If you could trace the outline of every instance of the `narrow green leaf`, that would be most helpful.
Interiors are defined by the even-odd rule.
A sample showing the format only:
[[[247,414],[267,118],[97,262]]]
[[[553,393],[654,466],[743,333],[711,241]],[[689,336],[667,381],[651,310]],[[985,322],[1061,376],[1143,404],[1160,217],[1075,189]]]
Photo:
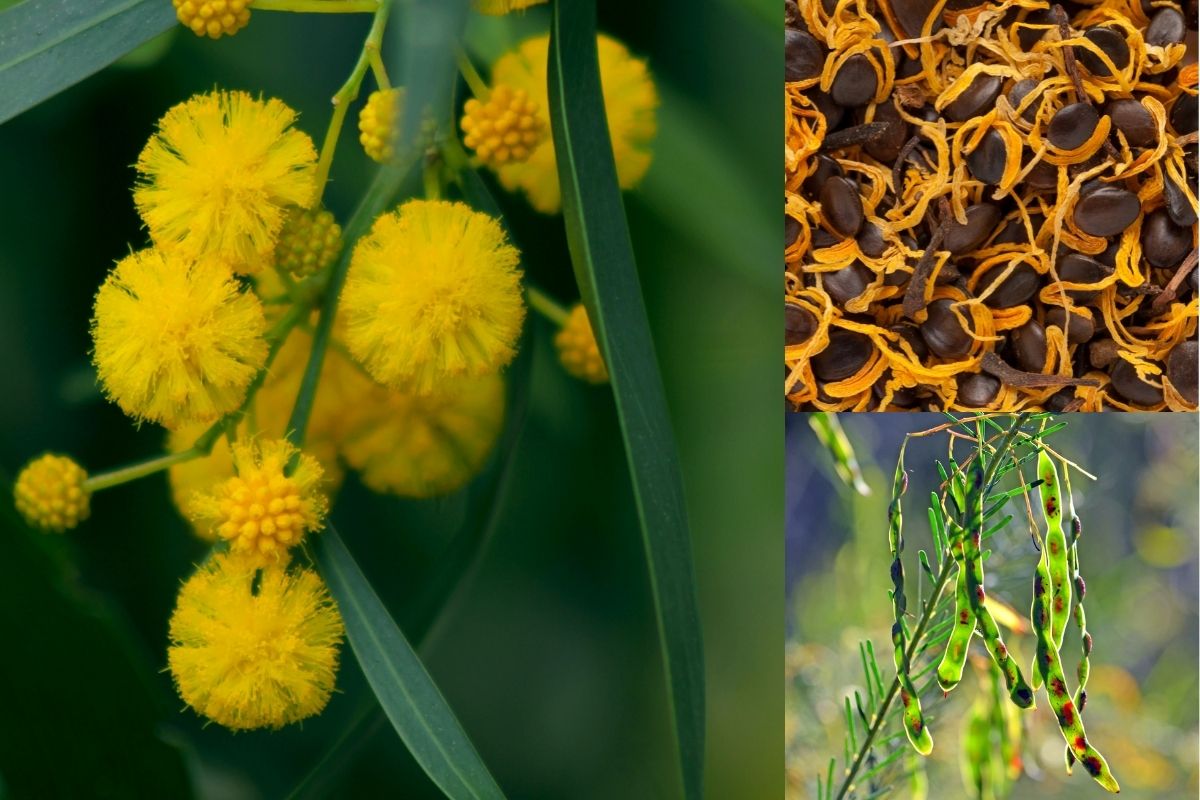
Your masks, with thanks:
[[[403,634],[379,599],[333,527],[329,525],[322,534],[313,538],[313,549],[317,562],[342,613],[351,647],[367,680],[392,724],[417,762],[451,800],[463,798],[504,798],[503,793],[478,754],[446,701]]]
[[[27,0],[0,12],[0,124],[87,77],[177,24],[173,8],[167,0]]]
[[[702,797],[705,726],[704,662],[690,539],[677,451],[640,286],[616,174],[601,89],[597,52],[595,8],[593,0],[560,0],[553,5],[548,68],[549,105],[568,242],[576,278],[608,366],[640,518],[657,615],[685,796],[697,800]]]

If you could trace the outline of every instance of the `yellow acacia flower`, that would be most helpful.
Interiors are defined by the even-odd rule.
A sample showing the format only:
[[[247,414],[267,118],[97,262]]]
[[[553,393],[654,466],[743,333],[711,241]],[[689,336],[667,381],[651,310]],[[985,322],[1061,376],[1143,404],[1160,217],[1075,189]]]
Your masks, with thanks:
[[[488,15],[503,15],[515,10],[523,10],[532,6],[546,3],[549,0],[472,0],[472,7],[480,13]]]
[[[418,498],[425,498],[450,493],[462,487],[481,469],[494,445],[503,423],[505,406],[504,380],[497,373],[482,377],[456,381],[431,395],[422,396],[397,390],[379,387],[361,398],[355,422],[341,444],[341,451],[348,464],[359,471],[363,483],[374,491]]]
[[[474,150],[482,162],[496,168],[505,164],[526,161],[546,135],[546,123],[537,105],[524,90],[511,88],[505,85],[493,86],[487,100],[469,99],[464,105],[464,114],[460,124],[464,134],[463,145]]]
[[[19,474],[14,487],[14,500],[16,509],[30,526],[46,531],[61,532],[75,527],[90,515],[90,494],[84,486],[88,474],[80,465],[68,456],[46,453],[28,463]]]
[[[248,24],[250,17],[250,6],[253,0],[172,0],[178,20],[197,35],[217,39],[224,35],[233,35]]]
[[[218,554],[202,565],[182,587],[170,623],[169,667],[181,698],[198,713],[232,730],[280,727],[322,712],[335,686],[340,645],[344,637],[344,624],[322,580],[312,570],[299,568],[288,571],[282,564],[265,568],[257,582],[254,568],[241,560]]]
[[[235,442],[232,452],[236,475],[204,492],[195,494],[188,505],[188,515],[195,520],[208,522],[216,535],[230,543],[230,553],[244,558],[250,565],[261,566],[287,562],[289,549],[301,541],[305,533],[320,530],[327,510],[327,500],[319,488],[322,475],[320,463],[310,455],[300,454],[293,470],[287,471],[290,460],[299,452],[287,440],[251,440]]]
[[[413,200],[376,220],[371,232],[357,243],[340,305],[345,317],[345,341],[350,351],[378,382],[397,388],[429,395],[447,378],[493,373],[511,361],[524,317],[520,283],[519,256],[497,220],[457,202]]]
[[[208,258],[192,262],[176,254],[150,249],[132,253],[118,263],[96,295],[93,320],[94,360],[104,392],[134,419],[158,422],[171,429],[190,423],[210,421],[240,406],[248,386],[265,361],[268,349],[264,338],[265,322],[261,303],[254,294],[242,291],[225,266]]]
[[[656,109],[659,101],[656,88],[644,60],[635,58],[622,43],[602,34],[597,41],[605,107],[620,186],[625,189],[635,187],[644,176],[651,162],[650,146],[657,130]],[[525,162],[502,165],[497,170],[498,179],[507,189],[524,191],[533,207],[544,213],[556,213],[561,207],[561,195],[558,181],[553,140],[547,136]],[[523,90],[537,104],[545,122],[549,125],[547,81],[548,34],[525,40],[516,50],[500,57],[493,66],[491,76],[493,83]]]
[[[582,304],[576,304],[571,310],[567,320],[555,337],[555,343],[561,362],[568,373],[579,379],[592,383],[599,384],[605,383],[610,379],[585,308]]]
[[[234,476],[233,458],[227,439],[223,436],[217,440],[208,456],[193,459],[171,466],[167,474],[172,500],[179,511],[185,515],[192,497],[198,492],[206,492],[218,484]],[[188,449],[207,428],[207,424],[199,424],[184,427],[170,433],[167,439],[167,449],[173,453]],[[195,533],[207,541],[215,541],[219,538],[210,524],[204,521],[195,521],[188,518]],[[240,426],[239,435],[243,433],[245,426]]]
[[[359,115],[360,142],[368,156],[379,163],[391,162],[395,156],[394,142],[396,122],[402,112],[405,93],[403,88],[398,87],[374,91],[370,94]]]
[[[134,191],[135,204],[157,246],[176,249],[188,257],[215,256],[239,273],[252,274],[269,265],[289,206],[309,207],[316,188],[316,151],[310,137],[292,127],[297,113],[277,99],[259,100],[244,92],[217,91],[195,96],[167,111],[137,161],[139,181]]]

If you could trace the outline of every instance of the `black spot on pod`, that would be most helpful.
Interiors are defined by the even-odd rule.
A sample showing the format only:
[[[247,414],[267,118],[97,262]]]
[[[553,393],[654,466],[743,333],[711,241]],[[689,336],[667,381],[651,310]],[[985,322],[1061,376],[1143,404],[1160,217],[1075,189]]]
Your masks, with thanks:
[[[1058,512],[1058,508],[1054,497],[1049,497],[1045,503],[1045,511],[1048,518],[1056,516]]]
[[[1081,714],[1084,710],[1086,705],[1087,697],[1088,696],[1086,690],[1081,689],[1079,692],[1079,711]]]
[[[1023,708],[1027,708],[1033,704],[1033,694],[1031,689],[1025,685],[1020,685],[1013,690],[1012,697],[1017,705]]]
[[[1095,756],[1087,756],[1080,760],[1088,772],[1094,777],[1098,776],[1102,770],[1101,764],[1099,758]]]

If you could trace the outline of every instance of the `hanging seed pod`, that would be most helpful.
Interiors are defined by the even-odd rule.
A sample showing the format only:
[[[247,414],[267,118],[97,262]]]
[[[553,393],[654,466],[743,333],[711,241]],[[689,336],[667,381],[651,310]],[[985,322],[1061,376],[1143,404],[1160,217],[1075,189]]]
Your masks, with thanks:
[[[1080,633],[1081,645],[1080,659],[1077,668],[1077,686],[1074,698],[1074,703],[1078,713],[1082,714],[1085,708],[1087,698],[1086,687],[1090,670],[1090,655],[1093,644],[1091,633],[1087,630],[1086,617],[1083,602],[1086,591],[1086,585],[1080,573],[1078,557],[1078,543],[1081,533],[1081,524],[1074,507],[1069,478],[1069,469],[1065,463],[1063,467],[1064,494],[1066,501],[1066,514],[1070,532],[1068,560],[1076,599],[1073,616]],[[1067,773],[1071,774],[1076,759],[1071,747],[1067,746],[1065,750],[1065,761]]]
[[[939,685],[944,692],[951,692],[961,681],[970,642],[977,627],[967,591],[966,571],[962,558],[962,547],[955,547],[956,574],[954,622],[944,655],[937,669],[937,678]]]
[[[1051,622],[1052,638],[1056,652],[1060,651],[1070,609],[1071,595],[1066,538],[1063,529],[1062,497],[1056,469],[1049,455],[1043,450],[1038,455],[1038,476],[1042,482],[1038,489],[1040,499],[1047,526],[1044,549],[1046,556],[1051,596],[1049,613]]]

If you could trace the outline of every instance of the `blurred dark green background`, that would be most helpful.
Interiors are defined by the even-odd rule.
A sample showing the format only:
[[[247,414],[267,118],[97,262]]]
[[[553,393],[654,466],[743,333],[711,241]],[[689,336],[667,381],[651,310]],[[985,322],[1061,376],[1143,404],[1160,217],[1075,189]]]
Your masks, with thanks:
[[[769,2],[602,2],[600,26],[648,59],[663,98],[654,164],[641,188],[625,196],[637,256],[684,465],[705,634],[708,688],[708,795],[715,798],[778,798],[783,774],[778,648],[783,637],[781,556],[783,455],[778,410],[778,81],[782,59],[777,8]],[[607,391],[572,381],[556,365],[545,323],[535,318],[531,405],[501,523],[473,583],[459,596],[421,652],[500,785],[514,798],[654,798],[675,796],[676,772],[642,545],[613,406]],[[347,647],[337,693],[323,716],[280,732],[231,734],[182,709],[165,668],[166,627],[177,587],[204,551],[170,505],[163,475],[95,496],[91,521],[64,538],[31,534],[0,516],[0,796],[73,797],[174,797],[191,787],[203,798],[285,797],[369,703],[369,691]],[[88,354],[91,299],[114,261],[145,242],[130,196],[135,158],[162,112],[191,94],[221,85],[280,97],[301,112],[301,127],[320,142],[331,96],[353,65],[368,19],[255,12],[248,29],[215,43],[179,29],[0,128],[0,468],[6,485],[25,460],[47,449],[71,453],[94,472],[158,453],[164,434],[150,425],[138,430],[96,391]],[[472,502],[468,495],[424,505],[372,496],[351,480],[338,499],[332,518],[382,596],[401,616]],[[339,754],[309,797],[437,797],[386,723]],[[560,218],[535,215],[521,198],[498,194],[533,279],[564,302],[576,297]],[[326,202],[344,223],[371,171],[356,141],[354,111],[342,138]],[[467,47],[484,65],[521,31],[546,31],[545,6],[514,20],[472,20]]]
[[[1197,415],[1147,414],[1068,414],[1055,419],[1068,425],[1048,439],[1050,446],[1096,476],[1094,483],[1072,470],[1073,501],[1082,525],[1079,553],[1088,627],[1094,639],[1085,718],[1089,738],[1105,756],[1121,785],[1121,798],[1196,798],[1200,780],[1197,669],[1198,506]],[[830,756],[842,757],[842,699],[863,685],[858,641],[872,639],[887,686],[894,676],[889,634],[891,622],[887,512],[898,449],[905,434],[941,425],[946,419],[938,414],[839,414],[873,494],[865,498],[852,493],[834,474],[831,459],[817,443],[805,414],[787,420],[788,798],[815,798],[816,773],[824,774]],[[1025,772],[1009,798],[1079,798],[1107,796],[1080,768],[1069,778],[1063,770],[1063,740],[1041,690],[1034,713],[1026,715]],[[924,697],[935,745],[928,764],[929,798],[967,797],[958,771],[961,737],[970,703],[981,689],[971,668],[945,703],[936,690]],[[1035,559],[1023,503],[1014,499],[1006,510],[1015,520],[988,542],[1002,556],[989,559],[988,591],[1028,617]],[[932,460],[946,458],[945,435],[911,441],[904,459],[910,482],[903,507],[908,585],[912,593],[921,576],[916,550],[931,548],[925,508],[939,478]],[[1071,622],[1062,649],[1064,670],[1073,691],[1080,636]],[[1025,672],[1034,649],[1033,636],[1003,633]],[[907,783],[888,796],[909,797]]]

